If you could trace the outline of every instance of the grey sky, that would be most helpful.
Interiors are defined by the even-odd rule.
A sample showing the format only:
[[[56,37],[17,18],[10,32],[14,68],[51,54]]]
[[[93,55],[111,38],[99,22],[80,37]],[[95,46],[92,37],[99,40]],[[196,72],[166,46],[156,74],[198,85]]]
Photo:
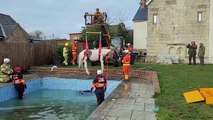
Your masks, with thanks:
[[[123,19],[122,20],[130,29],[132,26],[132,20],[138,9],[140,0],[0,0],[1,7],[0,8],[0,13],[7,14],[13,18],[29,33],[38,30],[42,31],[47,37],[51,37],[54,33],[54,37],[67,38],[69,37],[69,33],[77,33],[81,31],[83,25],[84,27],[84,18],[83,16],[85,12],[94,13],[96,8],[100,8],[100,11],[104,11],[108,13],[109,20],[117,24],[119,19]]]

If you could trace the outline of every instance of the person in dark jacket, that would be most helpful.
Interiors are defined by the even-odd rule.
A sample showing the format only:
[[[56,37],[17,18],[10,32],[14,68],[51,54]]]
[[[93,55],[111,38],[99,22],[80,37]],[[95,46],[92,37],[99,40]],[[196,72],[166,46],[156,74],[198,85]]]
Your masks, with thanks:
[[[196,64],[196,58],[197,50],[196,52],[197,46],[194,41],[192,41],[190,46],[190,44],[187,45],[189,58],[189,65],[191,65],[192,64],[191,61],[193,58],[193,63],[195,66]]]
[[[200,43],[198,54],[200,60],[200,64],[203,65],[204,65],[204,61],[205,51],[205,45],[204,47],[203,43]]]
[[[26,83],[25,79],[24,79],[22,74],[21,73],[21,68],[20,67],[16,67],[15,66],[14,71],[12,74],[12,78],[15,88],[18,93],[19,98],[20,100],[23,99],[24,93],[27,86],[26,87]]]
[[[94,79],[92,84],[91,91],[92,92],[95,87],[95,92],[97,100],[98,105],[100,105],[105,99],[105,92],[107,88],[107,82],[106,78],[101,74],[103,74],[102,70],[97,70],[97,75]]]

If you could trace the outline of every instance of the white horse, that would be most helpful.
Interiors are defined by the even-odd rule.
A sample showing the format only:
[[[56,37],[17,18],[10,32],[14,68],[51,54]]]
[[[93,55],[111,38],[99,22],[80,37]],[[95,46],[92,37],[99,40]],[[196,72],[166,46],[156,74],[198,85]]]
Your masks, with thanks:
[[[89,49],[88,55],[85,55],[86,50],[83,50],[83,51],[79,53],[78,58],[78,62],[79,68],[81,67],[84,62],[84,67],[86,71],[86,72],[89,76],[90,74],[87,67],[87,58],[89,58],[91,62],[92,61],[99,61],[99,57],[100,58],[101,68],[101,70],[104,70],[104,58],[109,59],[113,59],[114,55],[113,57],[114,51],[110,49],[108,49],[102,48],[100,53],[100,57],[99,54],[99,49]]]

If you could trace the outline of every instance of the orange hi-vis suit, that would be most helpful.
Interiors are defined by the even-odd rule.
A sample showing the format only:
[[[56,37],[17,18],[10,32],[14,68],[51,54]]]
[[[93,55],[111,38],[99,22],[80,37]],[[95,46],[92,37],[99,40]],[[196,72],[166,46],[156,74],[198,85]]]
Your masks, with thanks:
[[[130,60],[130,55],[128,52],[124,57],[122,61],[123,65],[123,71],[125,80],[128,80],[129,78],[129,74],[130,62],[131,58]]]
[[[72,63],[74,66],[77,58],[76,57],[76,43],[73,43],[72,46]]]

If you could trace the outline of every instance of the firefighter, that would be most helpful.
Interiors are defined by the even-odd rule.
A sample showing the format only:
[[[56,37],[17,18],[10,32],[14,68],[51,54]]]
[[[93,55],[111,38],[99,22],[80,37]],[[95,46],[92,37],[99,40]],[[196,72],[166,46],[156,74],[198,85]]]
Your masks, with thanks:
[[[72,47],[72,64],[75,65],[76,61],[76,51],[77,41],[75,41],[72,45],[71,49]]]
[[[92,92],[95,87],[95,92],[97,100],[98,105],[99,105],[104,101],[105,97],[105,92],[107,88],[107,81],[105,77],[103,75],[103,71],[101,70],[97,70],[97,75],[94,79],[92,84],[91,91]]]
[[[135,56],[133,53],[133,47],[131,43],[129,43],[125,46],[127,46],[127,49],[129,52],[131,60],[130,63],[132,66],[134,64]]]
[[[12,78],[15,88],[18,93],[19,98],[20,100],[23,99],[24,93],[26,88],[27,88],[25,79],[24,79],[22,74],[21,73],[21,68],[20,67],[16,67],[15,66],[14,71],[12,75]]]
[[[93,23],[97,24],[96,23],[98,24],[103,23],[103,17],[104,19],[103,15],[104,14],[100,12],[98,7],[97,9],[96,7],[96,12],[94,14]]]
[[[127,80],[129,80],[129,76],[130,62],[131,60],[129,51],[128,50],[124,50],[123,52],[124,54],[123,61],[122,59],[123,67],[124,79]]]
[[[132,47],[131,43],[129,43],[125,46],[127,46],[127,50],[131,53],[133,52],[133,45]]]
[[[3,62],[5,62],[1,65],[0,70],[0,82],[10,82],[11,80],[11,75],[13,72],[13,71],[10,65],[10,59],[8,58],[4,58]]]
[[[64,65],[68,65],[68,45],[70,44],[66,43],[65,44],[63,50],[63,55],[64,59],[63,63]]]

